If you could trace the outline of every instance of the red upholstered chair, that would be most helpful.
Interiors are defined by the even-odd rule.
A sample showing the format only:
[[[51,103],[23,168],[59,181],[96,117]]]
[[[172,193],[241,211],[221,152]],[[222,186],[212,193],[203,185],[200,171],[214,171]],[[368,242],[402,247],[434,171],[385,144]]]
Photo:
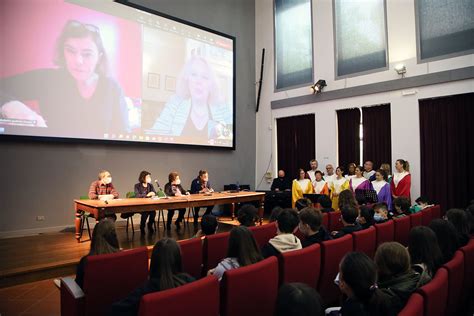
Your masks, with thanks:
[[[377,247],[383,243],[385,242],[389,242],[394,240],[394,224],[393,220],[388,220],[386,222],[374,225],[376,229],[376,241]]]
[[[408,245],[409,233],[411,229],[411,221],[410,216],[405,216],[403,217],[394,219],[394,240],[400,243],[405,246],[407,246]]]
[[[180,246],[182,259],[183,271],[189,274],[197,279],[201,278],[203,257],[202,248],[202,242],[201,238],[193,238],[191,239],[184,240],[177,242]]]
[[[441,212],[440,205],[435,205],[431,208],[432,210],[432,219],[436,219],[441,218]]]
[[[290,251],[280,254],[279,259],[280,284],[286,283],[299,282],[307,284],[316,289],[318,284],[321,262],[321,249],[319,244],[315,244],[299,250]]]
[[[432,219],[432,207],[427,207],[429,208],[426,208],[421,211],[422,217],[422,225],[425,226],[429,226],[430,223]]]
[[[440,268],[436,273],[433,279],[427,284],[417,290],[417,292],[421,294],[423,298],[424,304],[424,316],[444,316],[447,304],[448,296],[448,286],[446,286],[448,283],[448,273],[446,269]]]
[[[220,311],[222,316],[248,316],[252,315],[267,316],[273,316],[277,296],[278,286],[278,262],[277,257],[273,256],[254,264],[225,272],[221,281],[221,300]]]
[[[448,273],[448,300],[446,312],[447,315],[456,315],[456,313],[460,307],[461,299],[463,295],[464,267],[464,257],[463,252],[458,250],[450,261],[443,265],[441,269],[446,269]]]
[[[417,213],[409,215],[411,222],[411,228],[422,225],[422,218],[423,214],[420,212]]]
[[[138,316],[182,315],[205,316],[219,316],[219,282],[215,276],[209,276],[199,280],[171,289],[144,295],[141,299]]]
[[[362,252],[366,254],[371,258],[373,258],[375,253],[376,247],[376,229],[372,226],[366,229],[358,231],[352,233],[353,243],[353,247],[354,251]]]
[[[470,239],[470,240],[466,246],[460,248],[464,255],[464,265],[465,269],[464,276],[465,274],[464,281],[464,293],[468,294],[469,292],[472,297],[472,292],[474,289],[474,239]]]
[[[423,307],[424,301],[423,303],[423,298],[420,294],[416,293],[413,293],[410,297],[407,303],[403,309],[398,313],[398,316],[422,316],[424,311]]]
[[[255,239],[259,248],[262,248],[271,238],[275,237],[277,233],[276,224],[275,222],[267,224],[250,227],[249,226],[249,230],[252,232]]]
[[[329,217],[328,213],[323,213],[322,226],[324,226],[328,231],[329,227]]]
[[[146,247],[124,251],[112,254],[88,256],[85,268],[83,290],[78,286],[72,278],[65,278],[61,279],[61,315],[102,315],[106,314],[112,303],[125,298],[128,294],[139,286],[144,284],[148,276],[148,256]]]
[[[331,212],[329,213],[328,214],[328,218],[329,222],[328,227],[329,232],[342,230],[343,226],[341,219],[341,212]]]
[[[226,232],[213,235],[206,236],[204,240],[203,249],[203,275],[206,275],[208,270],[216,267],[220,261],[226,257],[230,233]]]
[[[335,285],[334,280],[339,270],[339,264],[344,255],[349,252],[353,251],[353,245],[352,236],[349,234],[337,239],[328,241],[326,241],[321,243],[321,269],[318,290],[326,306],[335,306],[338,302],[340,295],[340,289]]]

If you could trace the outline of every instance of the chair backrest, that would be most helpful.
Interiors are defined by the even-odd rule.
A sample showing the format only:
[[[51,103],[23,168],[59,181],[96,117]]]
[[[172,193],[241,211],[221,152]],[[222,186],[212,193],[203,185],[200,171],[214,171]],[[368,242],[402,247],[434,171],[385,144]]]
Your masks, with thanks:
[[[436,219],[441,218],[441,212],[440,205],[435,205],[431,207],[432,211],[432,219]]]
[[[464,269],[464,257],[463,252],[458,250],[455,253],[452,259],[448,262],[443,265],[442,268],[446,269],[448,273],[448,298],[447,309],[446,311],[447,315],[455,315],[460,305],[461,300],[463,293]]]
[[[203,249],[203,275],[206,275],[208,270],[216,267],[220,261],[226,257],[230,232],[220,233],[212,235],[208,235],[204,240]]]
[[[225,272],[221,281],[221,304],[220,315],[225,316],[257,315],[262,316],[273,316],[278,290],[278,262],[277,257],[273,256],[254,264],[236,269],[229,270]]]
[[[322,226],[324,226],[326,229],[327,231],[329,228],[329,217],[328,213],[323,213]]]
[[[331,304],[337,303],[340,296],[340,289],[335,285],[334,280],[339,270],[339,263],[345,254],[353,250],[353,245],[352,236],[349,234],[334,240],[325,241],[321,243],[321,269],[318,287],[318,291],[321,295],[324,302],[327,306],[331,306]]]
[[[464,283],[464,293],[471,293],[471,292],[474,288],[474,239],[470,239],[470,240],[467,245],[460,248],[464,255],[464,263],[465,271],[464,276],[465,274]]]
[[[136,198],[136,196],[135,192],[131,191],[126,193],[126,198]]]
[[[375,224],[376,232],[377,247],[383,243],[385,242],[389,242],[394,240],[394,222],[393,220],[389,220],[387,221],[379,224]]]
[[[82,200],[88,200],[89,199],[88,195],[83,195],[82,197],[81,195],[79,199]]]
[[[216,277],[212,276],[208,276],[199,280],[171,289],[144,295],[141,299],[138,316],[171,315],[215,316],[219,315],[219,283]]]
[[[299,250],[284,252],[279,255],[279,260],[280,284],[297,282],[304,283],[316,289],[318,284],[321,262],[321,248],[319,244],[315,244]]]
[[[408,217],[410,217],[411,223],[411,228],[422,225],[422,218],[423,214],[420,212],[412,214]]]
[[[274,222],[263,225],[256,225],[258,226],[249,227],[249,229],[252,233],[256,241],[259,248],[261,248],[272,238],[276,236],[277,232],[276,224],[277,223]]]
[[[418,293],[413,293],[410,297],[407,303],[403,309],[398,313],[398,316],[422,316],[424,311],[424,305],[423,297]]]
[[[133,249],[111,254],[88,256],[86,260],[83,289],[85,296],[85,315],[104,315],[113,303],[126,297],[132,291],[146,282],[148,275],[148,256],[146,246],[141,248]]]
[[[425,226],[429,226],[433,217],[432,214],[432,207],[427,207],[429,208],[426,208],[421,211],[422,217],[422,225]]]
[[[201,238],[193,238],[191,239],[183,240],[178,242],[180,246],[181,250],[182,262],[184,272],[185,272],[197,279],[201,278],[203,258],[202,243]]]
[[[448,284],[448,273],[446,269],[440,268],[436,273],[433,279],[428,283],[417,290],[417,292],[421,294],[423,298],[424,304],[424,316],[444,316],[447,304],[448,296],[448,286],[445,285]]]
[[[354,251],[362,252],[366,254],[371,258],[373,258],[375,253],[376,247],[376,228],[372,226],[366,229],[358,231],[352,233],[353,241],[353,245]]]
[[[332,212],[328,213],[328,222],[329,220],[328,228],[330,232],[334,231],[338,231],[342,229],[343,227],[342,221],[340,220],[341,218],[341,212]]]
[[[394,240],[400,243],[405,246],[409,245],[408,244],[409,235],[411,228],[411,221],[410,216],[405,216],[403,217],[397,218],[393,220],[394,222]]]

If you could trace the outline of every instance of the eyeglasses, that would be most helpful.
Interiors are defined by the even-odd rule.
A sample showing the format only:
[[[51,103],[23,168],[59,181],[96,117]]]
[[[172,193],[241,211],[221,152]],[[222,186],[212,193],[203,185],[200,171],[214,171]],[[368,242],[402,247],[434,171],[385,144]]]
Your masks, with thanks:
[[[96,25],[83,23],[76,20],[69,20],[66,25],[68,27],[82,27],[92,32],[100,34],[100,30]]]

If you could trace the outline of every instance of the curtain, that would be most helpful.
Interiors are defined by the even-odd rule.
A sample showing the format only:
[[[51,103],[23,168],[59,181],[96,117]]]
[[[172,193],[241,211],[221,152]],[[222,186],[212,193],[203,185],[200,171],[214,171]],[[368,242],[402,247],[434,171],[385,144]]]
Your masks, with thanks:
[[[421,157],[421,194],[441,205],[442,210],[447,210],[454,207],[465,208],[470,200],[474,198],[474,93],[431,99],[419,100],[419,106]]]
[[[297,177],[297,169],[302,168],[305,170],[309,169],[309,161],[315,158],[315,118],[314,114],[309,114],[307,115],[296,116],[277,119],[277,143],[278,165],[278,170],[282,169],[285,171],[288,178],[293,179]]]
[[[384,104],[384,105],[365,107],[362,108],[363,131],[363,161],[369,160],[373,161],[375,171],[379,168],[382,163],[387,163],[391,166],[391,125],[390,104]]]
[[[344,166],[346,173],[348,164],[353,162],[359,165],[360,161],[360,140],[359,136],[360,120],[360,111],[357,107],[353,109],[337,110],[338,134],[338,148],[339,166]]]

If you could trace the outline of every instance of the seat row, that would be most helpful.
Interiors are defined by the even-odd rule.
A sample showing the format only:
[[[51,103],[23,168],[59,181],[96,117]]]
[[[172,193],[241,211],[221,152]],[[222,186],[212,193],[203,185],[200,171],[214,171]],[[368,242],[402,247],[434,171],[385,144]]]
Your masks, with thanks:
[[[218,281],[213,277],[206,277],[181,287],[144,296],[140,306],[142,315],[155,314],[159,311],[178,312],[189,307],[196,316],[201,305],[207,315],[212,315],[211,310],[224,315],[259,314],[272,315],[279,284],[293,282],[303,282],[318,290],[327,305],[335,305],[339,302],[340,291],[333,281],[338,271],[339,262],[346,253],[353,251],[361,251],[373,258],[377,246],[384,242],[396,240],[406,245],[411,227],[430,223],[422,220],[430,215],[430,220],[439,216],[436,207],[409,216],[385,222],[341,238],[324,242],[300,250],[284,253],[277,258],[273,257],[255,264],[226,272],[219,286]],[[62,278],[61,295],[61,310],[63,315],[101,315],[114,302],[124,297],[131,291],[146,281],[148,273],[148,249],[144,247],[115,254],[94,256],[89,257],[86,267],[83,290],[70,278]],[[206,237],[203,241],[198,238],[180,241],[184,271],[199,279],[208,269],[216,266],[226,255],[229,233],[222,233]],[[251,228],[260,247],[276,234],[276,225],[271,223]],[[463,260],[471,259],[471,264],[465,263],[463,267],[474,269],[474,244],[469,255],[464,255]],[[474,273],[469,270],[464,273],[466,280],[472,280]],[[177,307],[171,305],[162,302],[176,302]],[[184,300],[176,299],[182,294]],[[248,297],[256,299],[249,303]]]

